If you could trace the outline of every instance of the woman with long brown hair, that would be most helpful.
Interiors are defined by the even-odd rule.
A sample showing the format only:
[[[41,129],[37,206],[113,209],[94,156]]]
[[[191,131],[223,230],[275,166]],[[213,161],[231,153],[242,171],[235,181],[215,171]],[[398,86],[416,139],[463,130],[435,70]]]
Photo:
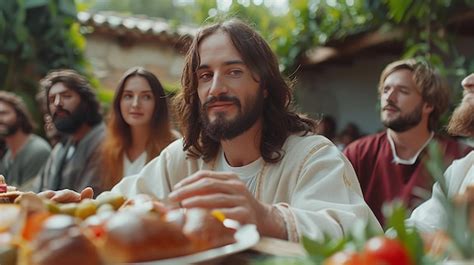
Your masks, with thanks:
[[[134,67],[126,71],[118,84],[108,119],[107,132],[102,148],[103,170],[103,178],[107,187],[111,188],[124,177],[130,175],[138,173],[143,166],[159,154],[166,146],[179,137],[178,133],[171,128],[167,102],[163,87],[155,75],[142,67]]]

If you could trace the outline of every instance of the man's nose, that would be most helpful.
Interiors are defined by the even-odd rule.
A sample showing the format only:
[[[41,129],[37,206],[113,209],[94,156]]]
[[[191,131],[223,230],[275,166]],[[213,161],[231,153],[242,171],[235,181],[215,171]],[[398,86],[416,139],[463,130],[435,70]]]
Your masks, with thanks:
[[[209,93],[210,95],[217,96],[222,94],[226,94],[228,91],[227,85],[225,83],[223,79],[220,75],[221,74],[214,74]]]
[[[396,98],[396,94],[397,94],[395,90],[396,89],[391,88],[383,94],[384,97],[386,101],[390,102],[394,102]]]
[[[60,95],[55,95],[53,102],[53,105],[56,106],[61,106],[62,104],[62,100]]]
[[[467,90],[474,90],[474,73],[471,74],[462,80],[462,86]]]

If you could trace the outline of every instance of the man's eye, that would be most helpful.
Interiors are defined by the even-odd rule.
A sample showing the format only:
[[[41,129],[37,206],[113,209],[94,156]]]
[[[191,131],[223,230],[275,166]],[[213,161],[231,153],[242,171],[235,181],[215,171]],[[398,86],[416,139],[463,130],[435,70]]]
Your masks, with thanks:
[[[232,70],[228,73],[232,76],[241,76],[243,72],[244,71],[238,70]]]
[[[212,77],[213,76],[209,73],[203,73],[199,75],[199,80],[206,81],[211,79]]]

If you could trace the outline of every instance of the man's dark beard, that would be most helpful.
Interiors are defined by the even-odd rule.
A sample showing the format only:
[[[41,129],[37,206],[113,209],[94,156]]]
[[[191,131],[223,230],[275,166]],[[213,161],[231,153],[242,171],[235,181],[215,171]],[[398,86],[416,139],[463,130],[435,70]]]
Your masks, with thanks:
[[[382,122],[384,126],[391,129],[396,132],[400,132],[398,133],[404,132],[414,127],[419,124],[422,118],[422,115],[423,103],[420,103],[412,112],[404,116],[401,116],[393,120],[388,120],[390,121],[383,120]]]
[[[454,111],[447,127],[447,132],[453,135],[470,137],[474,137],[474,105],[467,102],[462,102]]]
[[[71,112],[60,107],[56,111],[53,115],[53,121],[56,128],[59,132],[67,134],[72,134],[76,132],[85,121],[86,113],[86,109],[83,103],[80,104],[76,109]],[[67,115],[60,117],[56,116],[57,111],[67,112]]]
[[[249,101],[246,109],[242,110],[241,102],[236,97],[223,95],[217,97],[213,96],[209,97],[207,101],[203,105],[201,109],[201,120],[205,134],[216,141],[225,140],[230,140],[240,135],[253,126],[260,116],[262,114],[264,98],[262,89],[260,90],[253,101]],[[238,114],[233,120],[227,120],[224,113],[217,113],[214,121],[210,122],[208,117],[207,110],[208,105],[217,101],[225,102],[225,101],[234,103],[238,109]]]
[[[2,123],[0,123],[6,127],[4,130],[0,130],[0,137],[8,137],[14,135],[18,130],[20,126],[18,119],[15,123],[10,125],[11,124]]]

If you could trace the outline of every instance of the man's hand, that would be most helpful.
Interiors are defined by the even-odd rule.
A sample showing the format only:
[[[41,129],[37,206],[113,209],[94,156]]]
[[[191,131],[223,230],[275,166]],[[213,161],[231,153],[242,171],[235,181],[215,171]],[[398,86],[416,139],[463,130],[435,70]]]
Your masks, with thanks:
[[[194,174],[181,181],[174,186],[174,191],[170,193],[169,199],[181,203],[182,207],[187,208],[206,208],[211,210],[215,209],[220,211],[228,218],[236,220],[244,224],[249,223],[257,225],[259,232],[263,235],[285,239],[287,239],[287,234],[283,219],[275,208],[268,204],[258,201],[248,190],[244,182],[242,182],[236,174],[225,172],[199,171]]]
[[[38,196],[52,200],[57,202],[64,203],[75,202],[79,202],[87,198],[92,198],[94,193],[92,188],[91,187],[87,187],[80,193],[78,193],[74,191],[66,189],[64,190],[54,191],[50,190],[44,191],[38,194]]]

